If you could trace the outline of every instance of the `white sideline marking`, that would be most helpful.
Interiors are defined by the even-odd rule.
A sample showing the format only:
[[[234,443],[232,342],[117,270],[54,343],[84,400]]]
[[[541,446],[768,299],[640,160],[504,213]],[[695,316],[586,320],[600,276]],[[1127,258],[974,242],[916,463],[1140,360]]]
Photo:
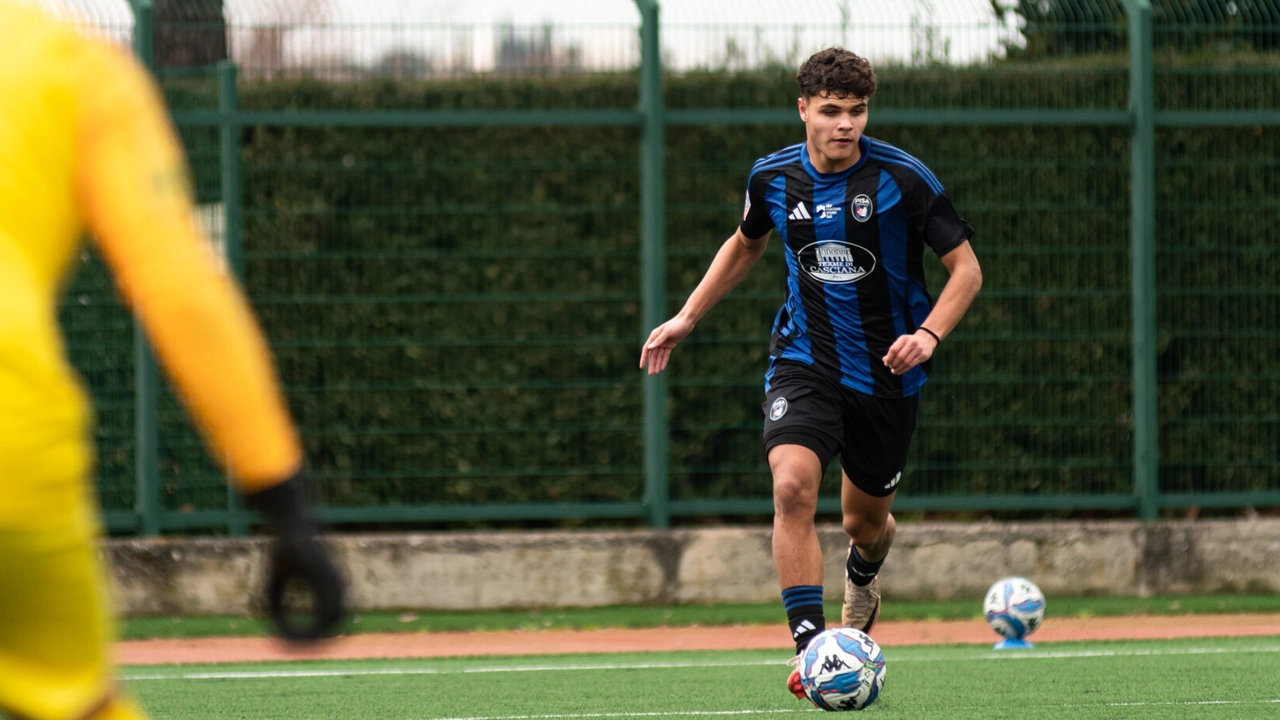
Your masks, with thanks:
[[[783,660],[762,660],[727,662],[608,663],[563,665],[497,666],[462,668],[396,668],[230,671],[182,672],[170,673],[127,673],[122,676],[125,681],[293,678],[373,676],[466,674],[513,672],[561,672],[567,670],[607,670],[664,669],[785,665]],[[980,660],[1025,660],[1144,656],[1170,656],[1220,654],[1280,653],[1280,646],[1262,646],[1254,648],[1192,648],[1169,650],[1146,649],[1126,650],[1091,650],[1040,652],[1035,650],[995,653],[988,652],[969,658]],[[890,654],[890,662],[931,662],[956,660],[956,655],[936,655],[907,658],[895,658]]]
[[[664,669],[785,665],[784,661],[770,660],[765,661],[717,662],[623,663],[562,665],[502,666],[463,668],[410,668],[299,670],[261,671],[219,671],[164,674],[125,674],[122,679],[129,680],[293,678],[308,677],[461,674],[515,672],[555,672],[569,670]]]
[[[1106,705],[1112,707],[1170,706],[1194,706],[1213,705],[1280,704],[1280,699],[1270,699],[1268,700],[1213,700],[1191,701],[1137,702],[1119,702],[1107,703]]]
[[[1173,650],[1140,649],[1134,650],[1115,650],[1038,652],[1033,650],[983,654],[979,659],[1002,660],[1016,659],[1020,660],[1039,659],[1088,658],[1097,657],[1164,656],[1247,653],[1271,653],[1280,652],[1280,646],[1262,646],[1255,648],[1192,648]],[[901,663],[910,659],[899,659]]]
[[[451,717],[436,720],[585,720],[593,718],[627,718],[685,716],[721,716],[821,712],[815,707],[801,709],[745,710],[721,711],[684,711],[596,713],[524,715]],[[1115,703],[1103,703],[1107,707],[1183,706],[1280,704],[1280,698],[1269,700],[1226,700],[1149,702]],[[1069,707],[1093,707],[1081,705],[1037,706],[1043,709]],[[965,709],[977,709],[972,706]]]
[[[820,712],[817,707],[806,707],[799,710],[694,710],[659,712],[576,712],[552,715],[477,715],[470,717],[441,717],[435,720],[561,720],[566,719],[575,720],[581,717],[664,717],[694,715],[779,715],[792,712]]]

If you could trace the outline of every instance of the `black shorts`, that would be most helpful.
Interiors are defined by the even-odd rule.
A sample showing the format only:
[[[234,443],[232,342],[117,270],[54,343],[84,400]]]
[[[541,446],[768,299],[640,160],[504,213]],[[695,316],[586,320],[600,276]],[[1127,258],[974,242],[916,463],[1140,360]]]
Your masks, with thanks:
[[[781,361],[776,367],[762,408],[765,415],[763,436],[766,455],[775,445],[794,444],[809,448],[818,456],[824,472],[832,457],[839,452],[843,471],[861,491],[876,497],[885,497],[895,492],[905,464],[917,417],[919,394],[898,398],[875,397],[850,389],[802,364]]]

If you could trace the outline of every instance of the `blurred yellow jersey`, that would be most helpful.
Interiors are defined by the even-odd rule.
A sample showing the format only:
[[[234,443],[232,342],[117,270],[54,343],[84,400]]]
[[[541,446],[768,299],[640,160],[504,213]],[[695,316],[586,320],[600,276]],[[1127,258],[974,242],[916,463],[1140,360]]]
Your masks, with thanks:
[[[300,465],[302,452],[280,394],[261,334],[236,286],[209,259],[194,224],[186,164],[155,87],[143,69],[123,50],[85,36],[32,7],[0,0],[0,45],[5,51],[0,73],[0,498],[0,528],[29,526],[82,501],[91,464],[90,413],[83,389],[69,364],[57,322],[57,300],[86,231],[91,235],[125,298],[144,325],[160,359],[221,462],[227,465],[243,489],[255,490],[283,479]]]

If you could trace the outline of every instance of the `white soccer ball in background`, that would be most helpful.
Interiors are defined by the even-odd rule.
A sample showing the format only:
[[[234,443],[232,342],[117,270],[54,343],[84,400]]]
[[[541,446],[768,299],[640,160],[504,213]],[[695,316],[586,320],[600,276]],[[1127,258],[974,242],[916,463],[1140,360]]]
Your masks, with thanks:
[[[984,615],[989,625],[1000,635],[1011,640],[1021,640],[1035,632],[1043,622],[1046,604],[1044,595],[1034,583],[1022,577],[1008,577],[998,581],[987,592],[984,603]]]
[[[860,710],[871,704],[881,691],[885,676],[885,660],[879,645],[867,635],[857,629],[841,627],[826,630],[814,637],[801,655],[799,669],[801,684],[808,698],[819,708],[830,711]]]

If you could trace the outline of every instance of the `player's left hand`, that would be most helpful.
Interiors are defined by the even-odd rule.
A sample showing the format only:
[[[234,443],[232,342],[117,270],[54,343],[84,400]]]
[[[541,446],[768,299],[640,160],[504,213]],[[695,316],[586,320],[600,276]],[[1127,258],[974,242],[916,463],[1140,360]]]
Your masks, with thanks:
[[[918,365],[930,359],[939,342],[928,333],[918,330],[913,334],[900,336],[893,344],[882,360],[883,364],[895,375],[902,375]]]

